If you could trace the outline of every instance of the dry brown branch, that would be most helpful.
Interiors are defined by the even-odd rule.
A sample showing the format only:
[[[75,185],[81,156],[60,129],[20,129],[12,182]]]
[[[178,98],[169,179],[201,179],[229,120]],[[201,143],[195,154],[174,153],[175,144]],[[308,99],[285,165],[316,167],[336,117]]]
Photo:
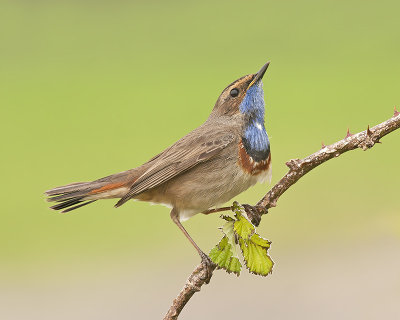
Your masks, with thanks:
[[[170,308],[164,318],[164,320],[172,320],[177,319],[180,313],[186,304],[190,299],[196,292],[200,291],[202,285],[209,283],[213,272],[216,266],[208,266],[202,263],[196,267],[196,268],[189,277],[184,287],[181,291],[177,297],[173,302]]]
[[[285,164],[289,167],[289,170],[281,180],[275,185],[271,189],[253,208],[250,218],[257,226],[261,219],[261,215],[266,213],[269,208],[275,207],[279,197],[302,177],[310,171],[325,162],[333,158],[338,157],[345,152],[359,148],[366,150],[373,147],[376,143],[380,143],[380,139],[395,130],[400,128],[400,113],[395,109],[393,117],[371,128],[353,135],[348,131],[345,138],[329,146],[322,145],[320,150],[303,159],[292,159]],[[208,283],[216,266],[208,266],[202,263],[195,269],[189,277],[184,287],[175,300],[163,320],[168,320],[177,319],[183,308],[193,295],[196,292],[200,291],[201,286]],[[218,212],[222,210],[212,210],[206,213]],[[229,206],[222,209],[230,210]]]
[[[393,117],[375,126],[359,133],[353,135],[348,131],[345,138],[329,146],[324,146],[318,151],[303,159],[292,159],[285,164],[289,167],[289,170],[281,180],[258,202],[256,206],[268,209],[276,206],[277,201],[284,192],[306,174],[310,171],[323,163],[344,153],[355,149],[360,148],[365,151],[372,147],[377,143],[386,135],[400,127],[400,113],[395,109]]]

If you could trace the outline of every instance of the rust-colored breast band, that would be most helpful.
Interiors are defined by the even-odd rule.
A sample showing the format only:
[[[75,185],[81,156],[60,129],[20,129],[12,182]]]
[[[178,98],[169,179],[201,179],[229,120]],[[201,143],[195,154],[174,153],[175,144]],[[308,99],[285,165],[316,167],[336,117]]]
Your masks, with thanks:
[[[271,161],[271,153],[269,153],[268,158],[264,160],[258,162],[253,160],[253,159],[246,151],[242,142],[242,140],[239,144],[239,164],[243,169],[246,172],[252,175],[257,175],[269,169]]]

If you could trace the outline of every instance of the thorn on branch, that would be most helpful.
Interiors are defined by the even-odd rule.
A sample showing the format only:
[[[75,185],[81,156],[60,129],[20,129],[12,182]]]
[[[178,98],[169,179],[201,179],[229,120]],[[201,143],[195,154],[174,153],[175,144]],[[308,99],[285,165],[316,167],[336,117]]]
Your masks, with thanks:
[[[367,131],[368,132],[366,132],[369,137],[373,136],[372,135],[372,133],[368,124]]]
[[[373,133],[370,129],[369,124],[366,131],[365,141],[364,139],[358,146],[359,147],[364,151],[365,151],[371,148],[376,144],[374,143],[379,143],[379,138],[375,137],[374,139],[373,134]]]
[[[397,117],[400,113],[396,108],[396,105],[394,108],[394,113],[393,117]]]
[[[324,142],[322,142],[322,146],[321,149],[322,149],[326,148],[326,144],[325,146]]]
[[[351,137],[353,135],[350,131],[348,127],[347,131],[347,135],[346,133],[345,139]]]

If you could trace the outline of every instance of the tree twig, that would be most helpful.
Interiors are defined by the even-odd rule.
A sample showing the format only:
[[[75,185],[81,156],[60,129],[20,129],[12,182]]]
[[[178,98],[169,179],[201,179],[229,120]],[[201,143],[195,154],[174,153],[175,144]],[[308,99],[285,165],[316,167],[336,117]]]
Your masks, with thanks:
[[[393,117],[371,128],[368,126],[367,130],[354,134],[350,134],[349,129],[345,138],[331,145],[327,146],[322,145],[322,149],[303,159],[292,159],[285,164],[289,167],[289,170],[281,180],[275,185],[271,189],[256,205],[256,206],[268,209],[276,206],[276,204],[281,195],[300,179],[302,177],[310,171],[323,163],[344,153],[355,149],[360,148],[365,151],[373,147],[376,143],[380,143],[380,139],[395,130],[400,128],[400,113],[395,109]]]
[[[257,226],[261,219],[261,215],[267,213],[270,208],[275,207],[280,196],[285,192],[302,177],[313,169],[325,162],[333,158],[339,157],[343,153],[359,148],[363,150],[367,150],[373,147],[376,143],[380,143],[380,139],[395,130],[400,128],[400,114],[395,108],[393,117],[373,127],[353,135],[348,131],[345,138],[335,143],[328,146],[323,145],[320,150],[303,159],[292,159],[285,164],[289,167],[289,170],[281,180],[253,207],[251,220],[256,222]],[[194,294],[200,290],[202,285],[209,283],[212,273],[215,269],[215,265],[207,265],[202,263],[195,269],[189,277],[184,287],[174,301],[163,320],[176,320],[186,304]],[[221,211],[222,210],[211,210],[209,213]],[[225,207],[224,210],[230,207]]]
[[[177,319],[180,313],[186,304],[190,299],[196,292],[200,291],[202,285],[209,283],[212,276],[212,273],[216,267],[215,265],[207,265],[203,263],[199,264],[189,277],[184,287],[181,291],[177,297],[173,302],[170,308],[164,318],[164,320],[173,320]]]

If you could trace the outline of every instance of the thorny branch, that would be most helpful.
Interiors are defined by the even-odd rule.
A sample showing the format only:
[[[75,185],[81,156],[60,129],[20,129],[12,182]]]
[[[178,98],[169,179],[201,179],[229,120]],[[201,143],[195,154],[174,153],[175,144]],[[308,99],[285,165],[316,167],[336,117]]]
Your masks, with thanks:
[[[292,159],[285,164],[289,167],[289,170],[281,180],[254,206],[245,205],[245,209],[253,223],[257,226],[261,220],[261,216],[267,213],[270,208],[275,207],[280,196],[286,191],[302,177],[309,172],[323,163],[344,153],[359,148],[365,151],[371,148],[385,136],[395,130],[400,128],[400,114],[395,107],[393,117],[373,127],[356,134],[351,134],[349,129],[345,138],[333,144],[326,146],[322,143],[322,148],[318,151],[303,159]],[[177,297],[165,316],[163,320],[172,320],[177,319],[180,313],[193,294],[199,291],[202,285],[210,282],[215,266],[208,266],[204,264],[199,264],[189,277],[184,287]],[[230,206],[217,210],[210,210],[205,214],[226,210],[230,210]]]
[[[355,149],[360,148],[365,151],[373,147],[376,143],[380,143],[380,139],[400,127],[400,114],[395,108],[393,117],[371,128],[368,126],[367,130],[355,134],[351,134],[349,129],[345,138],[329,146],[322,145],[322,149],[303,159],[292,159],[285,164],[289,167],[289,172],[258,202],[256,206],[268,209],[276,206],[277,201],[282,194],[302,177],[310,171],[323,163],[344,153]]]

